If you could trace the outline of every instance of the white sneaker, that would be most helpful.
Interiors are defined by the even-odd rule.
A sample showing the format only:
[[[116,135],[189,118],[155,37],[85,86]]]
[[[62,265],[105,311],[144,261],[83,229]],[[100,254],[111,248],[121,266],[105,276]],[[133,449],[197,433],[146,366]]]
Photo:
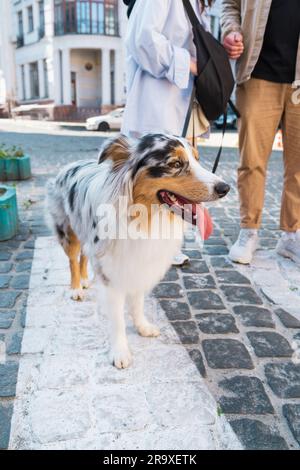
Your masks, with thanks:
[[[189,263],[190,261],[189,257],[183,253],[181,252],[180,252],[173,258],[172,265],[172,266],[176,266],[178,267],[183,266]]]
[[[300,266],[300,229],[296,232],[291,233],[285,232],[283,233],[281,238],[278,243],[276,250],[278,254],[282,256],[290,259],[295,262],[297,266]]]
[[[254,254],[258,247],[258,233],[256,229],[241,229],[238,239],[235,243],[231,248],[229,253],[229,257],[233,262],[243,264],[250,264],[252,260]]]

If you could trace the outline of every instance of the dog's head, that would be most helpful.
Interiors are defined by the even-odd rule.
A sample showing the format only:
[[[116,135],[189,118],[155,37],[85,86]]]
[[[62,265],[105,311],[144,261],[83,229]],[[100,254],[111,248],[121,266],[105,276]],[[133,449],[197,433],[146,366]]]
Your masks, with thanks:
[[[205,169],[200,165],[198,152],[184,139],[162,134],[149,134],[144,136],[132,147],[129,141],[121,137],[112,142],[110,146],[102,155],[102,161],[109,156],[112,160],[115,171],[126,163],[131,174],[133,203],[145,205],[150,213],[153,205],[165,205],[169,210],[195,225],[201,214],[201,203],[217,200],[226,196],[230,189],[229,185],[215,175]]]

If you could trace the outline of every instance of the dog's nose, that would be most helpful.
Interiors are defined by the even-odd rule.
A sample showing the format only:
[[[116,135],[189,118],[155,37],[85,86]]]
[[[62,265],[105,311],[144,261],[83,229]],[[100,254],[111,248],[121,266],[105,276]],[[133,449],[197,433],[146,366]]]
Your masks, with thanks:
[[[225,197],[230,190],[230,186],[227,184],[223,182],[218,182],[215,187],[215,191],[219,197],[220,198],[221,198]]]

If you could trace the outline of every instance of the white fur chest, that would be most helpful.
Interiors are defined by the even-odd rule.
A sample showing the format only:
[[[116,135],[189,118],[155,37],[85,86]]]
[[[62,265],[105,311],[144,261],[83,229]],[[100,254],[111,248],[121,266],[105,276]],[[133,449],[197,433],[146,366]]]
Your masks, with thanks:
[[[121,290],[127,293],[146,292],[150,291],[164,276],[171,264],[174,256],[179,252],[182,241],[182,239],[156,240],[118,240],[110,253],[103,257],[102,268],[105,275],[114,288]]]

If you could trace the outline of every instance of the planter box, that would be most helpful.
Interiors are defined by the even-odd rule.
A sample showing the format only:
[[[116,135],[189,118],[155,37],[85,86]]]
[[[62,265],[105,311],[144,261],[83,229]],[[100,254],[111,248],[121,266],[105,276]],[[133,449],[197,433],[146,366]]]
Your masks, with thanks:
[[[0,158],[0,180],[4,181],[13,180],[22,180],[27,179],[31,177],[31,170],[30,157],[26,155],[22,157],[8,158]]]
[[[0,184],[0,241],[7,240],[11,238],[16,234],[18,226],[18,213],[17,204],[16,191],[14,188]]]

